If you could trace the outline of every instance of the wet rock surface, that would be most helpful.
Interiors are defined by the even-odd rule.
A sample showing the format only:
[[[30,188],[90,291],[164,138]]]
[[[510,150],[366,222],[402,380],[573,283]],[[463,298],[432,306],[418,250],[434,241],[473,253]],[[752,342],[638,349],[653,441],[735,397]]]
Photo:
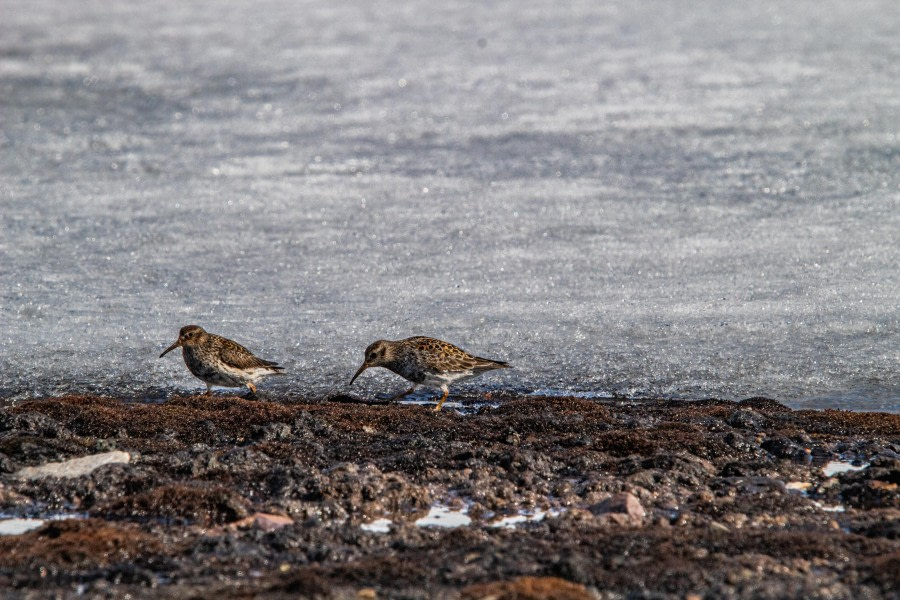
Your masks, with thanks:
[[[0,510],[6,517],[54,517],[39,529],[0,538],[0,596],[85,593],[93,597],[164,597],[469,598],[714,598],[896,598],[899,557],[900,414],[793,411],[771,400],[674,402],[494,396],[495,407],[475,406],[466,398],[467,414],[412,405],[367,404],[353,397],[304,401],[250,400],[227,396],[174,398],[163,405],[96,397],[75,396],[24,401],[0,412]],[[111,451],[128,452],[131,462],[103,465],[77,478],[17,479],[20,470]],[[415,525],[437,505],[471,520],[461,527]],[[855,469],[828,476],[822,466],[830,460],[855,461]],[[499,527],[507,517],[522,519]]]

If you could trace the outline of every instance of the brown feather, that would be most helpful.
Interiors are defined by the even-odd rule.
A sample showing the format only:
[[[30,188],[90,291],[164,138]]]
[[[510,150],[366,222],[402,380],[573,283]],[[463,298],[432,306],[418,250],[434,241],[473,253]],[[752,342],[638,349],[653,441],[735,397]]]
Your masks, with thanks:
[[[469,370],[484,371],[502,368],[510,368],[507,362],[477,357],[452,344],[434,338],[422,336],[415,336],[401,341],[401,343],[415,347],[420,351],[430,355],[441,368],[450,371],[465,371]]]
[[[278,366],[276,362],[265,360],[255,356],[246,348],[234,341],[214,334],[207,334],[211,337],[215,336],[221,348],[220,357],[225,364],[237,369],[268,368],[274,370],[283,370],[283,367]]]
[[[490,370],[502,368],[511,368],[511,366],[505,361],[490,359],[479,357],[475,357],[475,364],[473,368],[477,370]]]

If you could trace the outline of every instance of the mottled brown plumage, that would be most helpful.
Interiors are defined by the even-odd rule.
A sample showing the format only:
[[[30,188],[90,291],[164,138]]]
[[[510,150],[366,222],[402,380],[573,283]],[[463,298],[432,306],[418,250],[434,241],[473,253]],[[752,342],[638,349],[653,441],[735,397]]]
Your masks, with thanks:
[[[397,399],[411,393],[419,384],[440,389],[444,393],[434,410],[440,410],[449,395],[449,384],[476,376],[485,371],[510,367],[506,362],[483,358],[472,355],[452,344],[434,338],[418,336],[397,341],[379,340],[366,347],[364,362],[351,380],[350,385],[365,369],[373,367],[384,367],[415,384],[409,389],[391,399]]]
[[[206,383],[208,396],[211,392],[211,386],[236,387],[247,386],[253,394],[257,391],[254,382],[268,375],[282,374],[283,368],[276,363],[258,358],[242,345],[224,337],[208,333],[197,325],[189,325],[181,328],[178,339],[160,355],[160,358],[177,347],[182,347],[184,361],[191,373]]]

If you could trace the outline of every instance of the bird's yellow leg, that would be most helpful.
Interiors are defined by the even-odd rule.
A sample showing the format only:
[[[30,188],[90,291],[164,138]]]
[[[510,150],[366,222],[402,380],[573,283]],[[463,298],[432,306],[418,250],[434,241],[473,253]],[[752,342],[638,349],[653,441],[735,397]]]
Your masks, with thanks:
[[[417,386],[415,385],[414,385],[407,390],[401,393],[390,398],[389,401],[394,401],[406,396],[407,395],[413,392]]]
[[[434,409],[434,411],[440,411],[443,404],[447,399],[449,394],[449,389],[447,388],[443,388],[443,394],[439,402]]]

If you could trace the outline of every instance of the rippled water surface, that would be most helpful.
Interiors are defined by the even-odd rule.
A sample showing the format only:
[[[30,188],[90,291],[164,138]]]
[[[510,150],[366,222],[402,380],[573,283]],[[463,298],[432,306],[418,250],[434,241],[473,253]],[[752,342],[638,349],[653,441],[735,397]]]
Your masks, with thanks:
[[[86,391],[154,397],[205,388],[188,374],[176,353],[156,359],[185,323],[198,323],[288,367],[290,376],[263,383],[263,390],[311,395],[343,390],[371,340],[428,333],[517,366],[461,387],[605,395],[739,398],[764,394],[803,407],[900,410],[900,288],[898,284],[900,213],[900,14],[894,1],[728,3],[698,2],[401,2],[47,2],[0,0],[0,396],[12,398]],[[405,384],[387,373],[371,371],[354,384],[367,393],[397,393]]]

